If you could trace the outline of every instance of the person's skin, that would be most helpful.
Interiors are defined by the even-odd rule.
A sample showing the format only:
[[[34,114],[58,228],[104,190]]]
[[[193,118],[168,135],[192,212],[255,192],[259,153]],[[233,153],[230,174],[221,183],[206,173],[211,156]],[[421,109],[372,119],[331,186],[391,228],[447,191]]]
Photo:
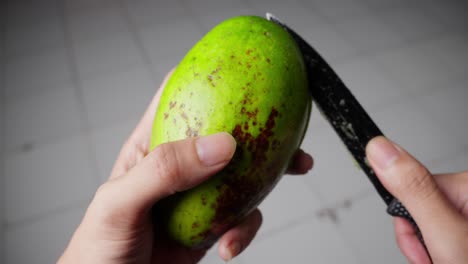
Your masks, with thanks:
[[[149,147],[153,120],[160,96],[168,77],[169,73],[137,126],[121,150],[108,181],[100,186],[88,208],[82,221],[58,262],[65,263],[173,263],[181,264],[196,263],[205,255],[207,249],[190,250],[166,239],[151,219],[151,208],[161,199],[170,195],[196,186],[226,166],[234,154],[236,143],[233,137],[227,133],[220,133],[204,137],[191,138],[161,145],[149,153]],[[219,240],[218,252],[221,258],[228,260],[236,256],[246,248],[254,237],[262,222],[261,214],[257,208],[239,224],[226,232]],[[310,155],[298,150],[292,159],[287,174],[303,174],[311,169],[313,161]]]
[[[193,138],[163,145],[149,153],[150,136],[155,110],[166,81],[167,76],[137,127],[123,147],[115,164],[109,180],[100,187],[88,208],[83,220],[75,232],[67,248],[58,263],[197,263],[203,256],[206,250],[189,250],[163,238],[157,226],[153,226],[149,213],[153,205],[160,199],[176,192],[185,190],[202,182],[226,165],[235,151],[235,141],[228,133],[222,133],[202,138]],[[446,264],[461,263],[468,263],[468,172],[453,174],[431,175],[426,168],[400,147],[395,145],[383,137],[379,137],[372,140],[367,147],[367,157],[383,185],[406,206],[420,227],[428,250],[433,262]],[[261,213],[256,209],[241,223],[224,234],[220,240],[218,250],[221,257],[227,260],[241,253],[254,237],[261,224]],[[395,233],[399,247],[410,263],[417,264],[431,263],[429,256],[418,240],[411,225],[403,219],[395,218]],[[302,174],[311,169],[313,161],[309,155],[299,150],[291,162],[288,174]]]
[[[401,251],[411,264],[426,264],[431,263],[449,264],[468,263],[468,171],[457,173],[433,175],[419,162],[399,146],[383,137],[378,137],[370,141],[366,149],[368,160],[382,183],[389,191],[403,203],[419,226],[430,257],[423,246],[419,241],[411,224],[402,218],[394,218],[394,224],[396,239]]]

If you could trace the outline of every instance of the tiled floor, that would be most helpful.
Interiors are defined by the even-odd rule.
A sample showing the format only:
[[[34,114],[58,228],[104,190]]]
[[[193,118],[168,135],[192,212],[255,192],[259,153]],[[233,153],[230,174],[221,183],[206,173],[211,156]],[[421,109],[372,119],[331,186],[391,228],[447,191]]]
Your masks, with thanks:
[[[44,1],[2,1],[0,8],[0,132],[2,201],[0,205],[0,263],[53,263],[63,249],[97,186],[106,179],[121,145],[129,134],[165,75],[203,34],[222,19],[241,14],[263,14],[270,10],[288,23],[315,46],[332,65],[387,135],[407,148],[436,172],[468,169],[468,143],[466,139],[468,107],[468,25],[466,0],[414,0],[410,1],[366,0],[296,0],[292,1],[242,0],[185,0],[163,1],[139,0],[50,0]],[[383,205],[362,172],[355,166],[346,150],[315,108],[303,148],[315,155],[316,167],[306,177],[285,177],[261,206],[264,216],[264,224],[255,242],[233,263],[406,263],[395,246],[390,218],[385,215]],[[222,263],[212,249],[202,263]]]

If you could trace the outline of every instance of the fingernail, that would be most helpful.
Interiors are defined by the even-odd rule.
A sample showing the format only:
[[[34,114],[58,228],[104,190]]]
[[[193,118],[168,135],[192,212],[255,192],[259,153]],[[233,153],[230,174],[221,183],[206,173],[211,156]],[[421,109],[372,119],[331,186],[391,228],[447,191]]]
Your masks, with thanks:
[[[232,244],[228,246],[227,255],[227,261],[229,261],[233,259],[235,257],[240,253],[240,248],[241,250],[240,244],[237,242],[233,242]]]
[[[400,152],[394,144],[389,140],[384,137],[380,137],[371,141],[368,147],[368,158],[373,161],[374,164],[381,170],[385,170],[391,166],[398,158],[400,154]]]
[[[197,139],[195,143],[198,156],[201,162],[206,166],[213,166],[218,164],[225,163],[231,159],[235,151],[236,143],[233,137],[227,133],[223,132],[207,136],[201,137]]]

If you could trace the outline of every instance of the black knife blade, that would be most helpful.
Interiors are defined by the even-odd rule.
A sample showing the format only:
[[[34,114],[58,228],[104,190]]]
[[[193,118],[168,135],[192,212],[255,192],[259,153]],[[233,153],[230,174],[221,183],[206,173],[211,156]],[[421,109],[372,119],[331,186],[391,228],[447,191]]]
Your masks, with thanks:
[[[318,107],[320,111],[326,118],[369,179],[381,197],[387,205],[387,213],[391,215],[405,218],[414,226],[419,238],[421,242],[423,242],[421,233],[416,223],[406,208],[390,193],[385,188],[378,179],[374,171],[368,164],[365,153],[365,148],[368,142],[374,137],[384,135],[339,77],[323,58],[319,55],[317,51],[312,47],[294,31],[277,18],[271,14],[267,13],[267,19],[280,25],[293,37],[302,53],[308,76],[309,88],[312,98]]]

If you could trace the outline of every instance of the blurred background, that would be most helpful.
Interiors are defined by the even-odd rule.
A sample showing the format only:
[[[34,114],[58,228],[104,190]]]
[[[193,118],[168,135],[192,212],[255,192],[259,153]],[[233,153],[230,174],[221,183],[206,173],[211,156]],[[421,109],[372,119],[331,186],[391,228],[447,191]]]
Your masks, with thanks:
[[[468,123],[468,80],[467,76],[468,40],[467,2],[463,0],[277,0],[273,1],[261,0],[184,0],[162,1],[140,0],[43,0],[0,1],[0,142],[1,154],[0,263],[53,263],[62,252],[97,187],[106,179],[121,146],[137,122],[165,75],[208,30],[226,18],[246,14],[264,15],[267,11],[274,13],[309,41],[330,63],[388,136],[408,149],[434,172],[463,170],[468,168],[468,142],[466,138]],[[233,263],[407,263],[396,248],[390,217],[386,215],[384,205],[363,173],[354,164],[346,149],[315,108],[303,147],[315,157],[315,168],[304,177],[285,177],[261,206],[264,216],[264,223],[255,242]],[[202,263],[222,263],[213,250]]]

